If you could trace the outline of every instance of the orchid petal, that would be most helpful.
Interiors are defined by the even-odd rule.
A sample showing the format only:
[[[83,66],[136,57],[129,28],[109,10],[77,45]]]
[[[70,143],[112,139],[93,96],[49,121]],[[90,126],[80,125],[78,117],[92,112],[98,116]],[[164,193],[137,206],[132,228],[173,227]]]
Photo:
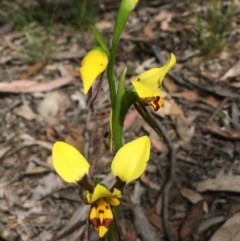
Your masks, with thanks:
[[[169,71],[175,64],[176,63],[176,59],[175,55],[171,53],[170,58],[169,58],[167,63],[162,67],[158,68],[153,68],[142,73],[135,77],[132,81],[132,83],[140,99],[141,98],[154,97],[160,94],[162,86],[162,83],[165,76]]]
[[[119,150],[116,154],[112,162],[111,168],[113,173],[116,177],[118,176],[121,180],[127,183],[128,183],[135,179],[139,178],[146,168],[146,166],[150,156],[150,141],[149,137],[145,136],[144,136],[137,139],[126,144],[121,148]]]
[[[89,192],[85,192],[85,195],[87,199],[88,203],[92,203],[101,198],[113,197],[117,198],[121,198],[121,191],[115,188],[113,192],[111,192],[108,188],[103,185],[99,184],[97,184],[94,189],[93,193],[91,195]]]
[[[69,183],[75,183],[81,180],[84,175],[88,174],[90,165],[87,161],[80,153],[76,148],[66,143],[59,141],[53,145],[52,153],[53,163],[54,167],[59,176],[65,181]]]
[[[96,78],[106,69],[108,62],[108,58],[106,53],[103,49],[102,47],[98,46],[93,49],[87,53],[87,54],[81,62],[80,73],[83,83],[84,93],[86,94],[89,90],[93,84]]]

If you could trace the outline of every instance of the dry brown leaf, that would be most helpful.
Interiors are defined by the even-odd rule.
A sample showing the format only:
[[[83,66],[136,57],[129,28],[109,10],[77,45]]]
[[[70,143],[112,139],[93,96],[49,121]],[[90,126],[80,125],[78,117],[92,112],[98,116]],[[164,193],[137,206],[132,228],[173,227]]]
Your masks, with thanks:
[[[172,99],[169,99],[169,96],[165,98],[163,107],[162,107],[156,112],[154,112],[162,117],[166,116],[164,115],[169,115],[174,124],[175,124],[177,132],[181,139],[181,146],[186,148],[184,149],[188,149],[190,148],[189,144],[194,134],[195,129],[194,126],[190,126],[191,122],[186,118],[181,107]],[[164,91],[163,94],[165,95]]]
[[[151,188],[155,190],[160,190],[161,189],[160,185],[156,184],[149,179],[145,174],[146,173],[143,173],[140,178],[140,180],[150,187]]]
[[[162,21],[168,17],[169,14],[170,13],[165,10],[161,10],[163,11],[159,11],[159,13],[154,17],[155,21],[161,22]]]
[[[203,218],[204,214],[203,209],[203,200],[199,200],[195,205],[193,205],[183,224],[180,231],[180,235],[181,239],[183,239],[197,232],[198,227]]]
[[[26,72],[22,74],[21,79],[27,79],[31,76],[39,71],[45,66],[45,62],[39,62],[33,65],[29,66]]]
[[[78,150],[80,151],[78,152],[84,153],[85,143],[85,139],[82,134],[82,133],[79,128],[70,127],[70,126],[67,128],[69,132],[70,133],[66,136],[65,141],[65,142],[73,146]]]
[[[156,22],[154,21],[150,21],[144,28],[144,35],[150,40],[155,38],[155,32],[154,34],[153,29],[156,25]]]
[[[233,87],[240,88],[240,82],[233,82],[235,83],[231,83],[232,88]]]
[[[178,135],[180,136],[182,140],[186,143],[190,142],[193,136],[195,131],[195,127],[193,126],[189,126],[187,122],[187,120],[186,118],[178,117],[175,122],[176,127]]]
[[[168,93],[171,93],[169,94],[176,92],[178,90],[178,86],[167,76],[166,75],[163,82],[163,86],[167,89]]]
[[[36,113],[35,114],[32,110],[29,106],[29,105],[24,104],[24,105],[19,106],[21,107],[16,107],[14,110],[14,114],[15,112],[18,116],[22,117],[27,120],[35,120],[39,119],[39,117]]]
[[[208,131],[213,133],[217,135],[228,139],[235,140],[240,140],[240,130],[238,130],[230,128],[221,128],[217,125],[215,124],[213,124],[206,127],[206,128]]]
[[[57,91],[53,91],[46,94],[44,99],[39,103],[38,107],[38,111],[39,113],[47,123],[51,124],[55,124],[59,122],[57,118],[58,114],[65,111],[65,110],[69,105],[70,104],[69,100],[67,96],[61,92]]]
[[[6,146],[6,147],[1,146],[0,151],[0,159],[4,157],[5,155],[11,148],[10,146]]]
[[[219,99],[215,98],[214,96],[208,95],[209,96],[205,96],[204,99],[204,101],[205,99],[207,103],[215,107],[218,107],[220,103]]]
[[[166,145],[163,141],[160,140],[160,138],[152,128],[145,122],[142,125],[142,126],[144,129],[149,135],[151,142],[152,146],[158,150],[159,152],[166,153],[168,152],[168,149]]]
[[[216,216],[214,215],[215,216],[210,216],[206,219],[203,220],[200,225],[198,229],[198,232],[199,234],[203,233],[207,231],[212,227],[216,225],[220,225],[218,224],[222,223],[226,220],[226,216],[224,214],[220,215],[222,214]]]
[[[137,230],[137,233],[142,236],[141,237],[143,241],[152,240],[159,240],[159,237],[156,232],[154,232],[153,228],[150,224],[146,216],[143,211],[143,210],[140,206],[136,206],[138,207],[134,208],[133,213],[135,226]]]
[[[169,96],[166,92],[162,92],[161,95],[162,98],[164,98],[164,104],[159,110],[155,112],[156,114],[162,117],[167,116],[172,116],[172,118],[175,118],[177,116],[184,116],[184,114],[182,110],[178,104],[172,99],[171,100]]]
[[[164,231],[162,222],[162,218],[159,216],[161,215],[159,215],[154,212],[152,212],[144,211],[145,214],[149,221],[163,233]]]
[[[204,199],[203,198],[202,195],[197,192],[194,190],[184,187],[178,183],[175,184],[177,185],[179,192],[180,190],[181,195],[187,199],[192,203],[195,204],[200,201]],[[208,207],[206,202],[204,200],[203,205],[203,209],[205,213],[208,213],[209,212]]]
[[[23,142],[22,143],[22,147],[34,145],[38,145],[41,146],[46,149],[51,151],[52,150],[52,146],[53,144],[49,142],[40,140],[35,140],[34,138],[27,134],[22,134],[20,137],[20,138]]]
[[[240,212],[239,212],[235,214],[222,225],[214,234],[209,241],[239,241],[240,239]]]
[[[197,91],[191,90],[188,90],[178,93],[178,96],[180,96],[184,99],[188,101],[190,101],[194,102],[198,100],[199,99],[199,95]]]
[[[169,28],[169,23],[171,22],[174,15],[173,14],[168,12],[167,17],[161,21],[161,28],[164,32],[165,31],[169,30],[170,26]]]
[[[95,25],[95,26],[98,30],[99,31],[101,32],[107,29],[107,30],[112,29],[113,25],[112,22],[103,20],[104,21],[98,21]]]
[[[158,139],[154,139],[150,137],[151,143],[154,148],[160,152],[161,152],[167,153],[168,150],[166,144],[160,140],[159,141],[159,137]]]
[[[170,115],[172,119],[173,120],[178,117],[184,117],[184,114],[181,107],[173,100],[171,100],[170,113]]]
[[[226,80],[224,79],[235,77],[240,75],[240,61],[238,61],[233,67],[228,70],[220,80]]]
[[[84,49],[80,49],[82,50],[72,52],[68,51],[65,51],[57,53],[53,58],[53,59],[57,60],[72,59],[78,58],[76,59],[83,58],[86,54],[86,50]]]
[[[38,166],[30,170],[26,170],[24,174],[25,175],[33,175],[45,173],[50,171],[50,169],[42,166]]]
[[[200,192],[211,191],[217,191],[236,192],[240,192],[240,184],[239,186],[240,180],[240,175],[234,175],[232,169],[227,172],[226,174],[225,169],[226,168],[222,168],[218,173],[215,178],[210,178],[197,183],[196,184],[196,190]]]
[[[53,193],[55,191],[60,189],[64,187],[65,184],[64,184],[62,179],[58,176],[53,173],[50,173],[45,176],[44,177],[39,184],[34,190],[33,193],[33,197],[38,200],[48,195]]]
[[[73,76],[74,77],[78,77],[79,79],[80,75],[80,72],[78,71],[76,71],[69,66],[65,65],[67,66],[64,66],[67,71],[68,71],[69,75]]]
[[[58,88],[65,85],[69,84],[73,79],[72,77],[63,77],[47,82],[39,82],[27,80],[19,80],[8,83],[1,82],[0,85],[0,92],[15,93],[24,93],[41,92],[50,91]]]
[[[155,66],[156,66],[155,58],[150,58],[148,59],[147,59],[139,64],[135,70],[136,75],[137,74],[140,74],[141,73],[147,69],[149,69]],[[125,66],[124,64],[121,69],[118,70],[120,76],[121,74],[125,68]]]
[[[69,232],[69,230],[71,234],[72,233],[73,227],[78,227],[84,221],[88,218],[89,212],[89,206],[84,204],[82,204],[76,209],[75,209],[71,218],[67,220],[67,221],[61,230],[60,229],[58,233],[57,231],[57,240],[66,236]],[[66,240],[65,238],[64,240]]]

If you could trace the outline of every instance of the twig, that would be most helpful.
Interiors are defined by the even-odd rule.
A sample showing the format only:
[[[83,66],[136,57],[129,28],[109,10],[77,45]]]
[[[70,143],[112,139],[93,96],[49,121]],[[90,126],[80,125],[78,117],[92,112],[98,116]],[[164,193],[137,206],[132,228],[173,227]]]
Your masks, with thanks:
[[[165,139],[166,143],[168,146],[170,150],[170,166],[169,175],[165,182],[165,183],[162,190],[163,197],[162,206],[162,213],[163,225],[164,231],[168,241],[176,241],[174,234],[171,231],[168,218],[169,218],[168,205],[169,207],[169,192],[173,182],[175,176],[175,172],[176,156],[175,158],[176,153],[176,149],[170,139],[165,129],[162,124],[158,124],[158,127],[160,130],[164,139]],[[151,114],[152,118],[154,118],[153,114]]]
[[[234,128],[238,130],[240,129],[239,120],[239,110],[237,105],[234,101],[231,106],[231,116],[233,121],[232,122]]]
[[[159,136],[159,138],[164,138],[170,150],[170,170],[168,178],[166,180],[162,190],[163,195],[162,210],[163,228],[168,241],[176,241],[174,235],[172,234],[170,226],[168,220],[169,215],[168,214],[168,210],[169,198],[168,194],[173,182],[175,171],[175,148],[168,136],[163,126],[155,121],[153,114],[148,112],[145,106],[139,102],[135,102],[134,105],[136,109],[139,113],[145,120],[153,129]]]
[[[211,116],[208,121],[207,123],[208,125],[219,112],[226,103],[227,103],[228,99],[227,96],[226,99],[225,97],[221,103],[220,103]]]

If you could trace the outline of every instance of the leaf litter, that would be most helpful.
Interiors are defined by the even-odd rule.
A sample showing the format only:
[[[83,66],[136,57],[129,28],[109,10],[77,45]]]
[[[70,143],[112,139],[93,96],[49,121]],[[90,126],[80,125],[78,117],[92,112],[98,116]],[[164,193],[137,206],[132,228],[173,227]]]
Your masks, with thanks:
[[[237,66],[239,59],[239,43],[232,43],[231,49],[225,48],[218,59],[206,60],[199,55],[199,51],[189,44],[188,26],[189,15],[183,2],[178,4],[142,0],[134,11],[121,39],[117,60],[116,74],[118,79],[127,62],[129,69],[126,87],[135,74],[152,67],[163,65],[171,52],[175,53],[179,63],[166,77],[162,94],[165,99],[165,104],[155,115],[156,122],[164,127],[173,146],[177,147],[175,155],[176,163],[174,181],[177,185],[172,185],[168,194],[168,222],[175,241],[182,236],[191,241],[221,241],[238,241],[239,211],[239,154],[238,150],[239,118],[239,78]],[[82,204],[82,194],[77,185],[68,185],[62,182],[52,168],[51,153],[52,144],[58,140],[65,140],[83,152],[93,165],[91,182],[94,182],[94,173],[98,173],[101,181],[107,179],[113,154],[109,151],[108,142],[103,136],[108,127],[110,105],[105,84],[101,90],[95,106],[96,116],[91,116],[86,108],[86,102],[78,72],[81,59],[94,44],[93,36],[87,30],[75,32],[70,36],[65,25],[65,31],[56,27],[52,35],[58,50],[50,62],[39,61],[31,65],[16,55],[17,51],[25,48],[24,36],[18,32],[5,32],[0,47],[0,93],[0,133],[1,137],[0,150],[0,239],[7,240],[45,241],[50,240],[78,240],[83,236],[85,222],[88,214],[88,207]],[[124,204],[120,214],[121,232],[126,240],[162,240],[166,238],[164,226],[166,222],[163,217],[162,201],[166,194],[161,191],[169,175],[171,149],[164,140],[147,127],[133,108],[125,119],[124,142],[128,142],[138,136],[148,134],[152,140],[152,151],[149,167],[140,179],[142,191],[134,186],[137,182],[125,188],[123,198]],[[117,2],[102,0],[101,7],[105,12],[98,26],[108,41],[116,14]],[[233,38],[237,33],[236,29],[230,33]],[[135,201],[128,199],[134,193]],[[137,198],[137,208],[132,207]],[[227,98],[225,104],[221,106],[223,99]],[[114,181],[109,177],[109,186]]]

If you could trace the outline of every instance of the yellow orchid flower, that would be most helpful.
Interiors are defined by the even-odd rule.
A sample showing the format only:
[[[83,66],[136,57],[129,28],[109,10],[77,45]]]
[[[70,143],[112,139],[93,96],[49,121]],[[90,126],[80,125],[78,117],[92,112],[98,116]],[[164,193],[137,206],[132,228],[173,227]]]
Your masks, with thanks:
[[[108,58],[106,54],[106,53],[102,47],[98,46],[93,49],[87,53],[87,54],[83,59],[81,63],[80,72],[80,73],[83,83],[84,94],[87,94],[89,90],[93,84],[95,80],[106,68],[108,64]]]
[[[153,68],[142,73],[137,76],[132,80],[132,84],[139,98],[147,105],[152,105],[155,111],[156,111],[163,105],[164,101],[159,95],[162,89],[162,83],[165,76],[169,71],[175,64],[176,63],[176,59],[175,55],[171,53],[170,57],[167,62],[163,67],[157,68]]]
[[[87,233],[91,222],[101,239],[106,233],[111,224],[114,219],[113,206],[118,206],[120,203],[119,198],[121,198],[121,190],[124,185],[139,177],[144,171],[150,156],[150,140],[148,136],[143,136],[124,145],[116,154],[112,162],[111,167],[113,173],[116,178],[115,184],[110,189],[102,184],[97,184],[95,187],[91,185],[88,179],[89,168],[90,166],[88,162],[80,152],[74,147],[66,143],[59,141],[54,144],[52,151],[53,165],[57,173],[64,181],[78,184],[86,190],[84,193],[84,199],[85,203],[91,205],[90,209],[89,218],[90,222],[87,223]]]

